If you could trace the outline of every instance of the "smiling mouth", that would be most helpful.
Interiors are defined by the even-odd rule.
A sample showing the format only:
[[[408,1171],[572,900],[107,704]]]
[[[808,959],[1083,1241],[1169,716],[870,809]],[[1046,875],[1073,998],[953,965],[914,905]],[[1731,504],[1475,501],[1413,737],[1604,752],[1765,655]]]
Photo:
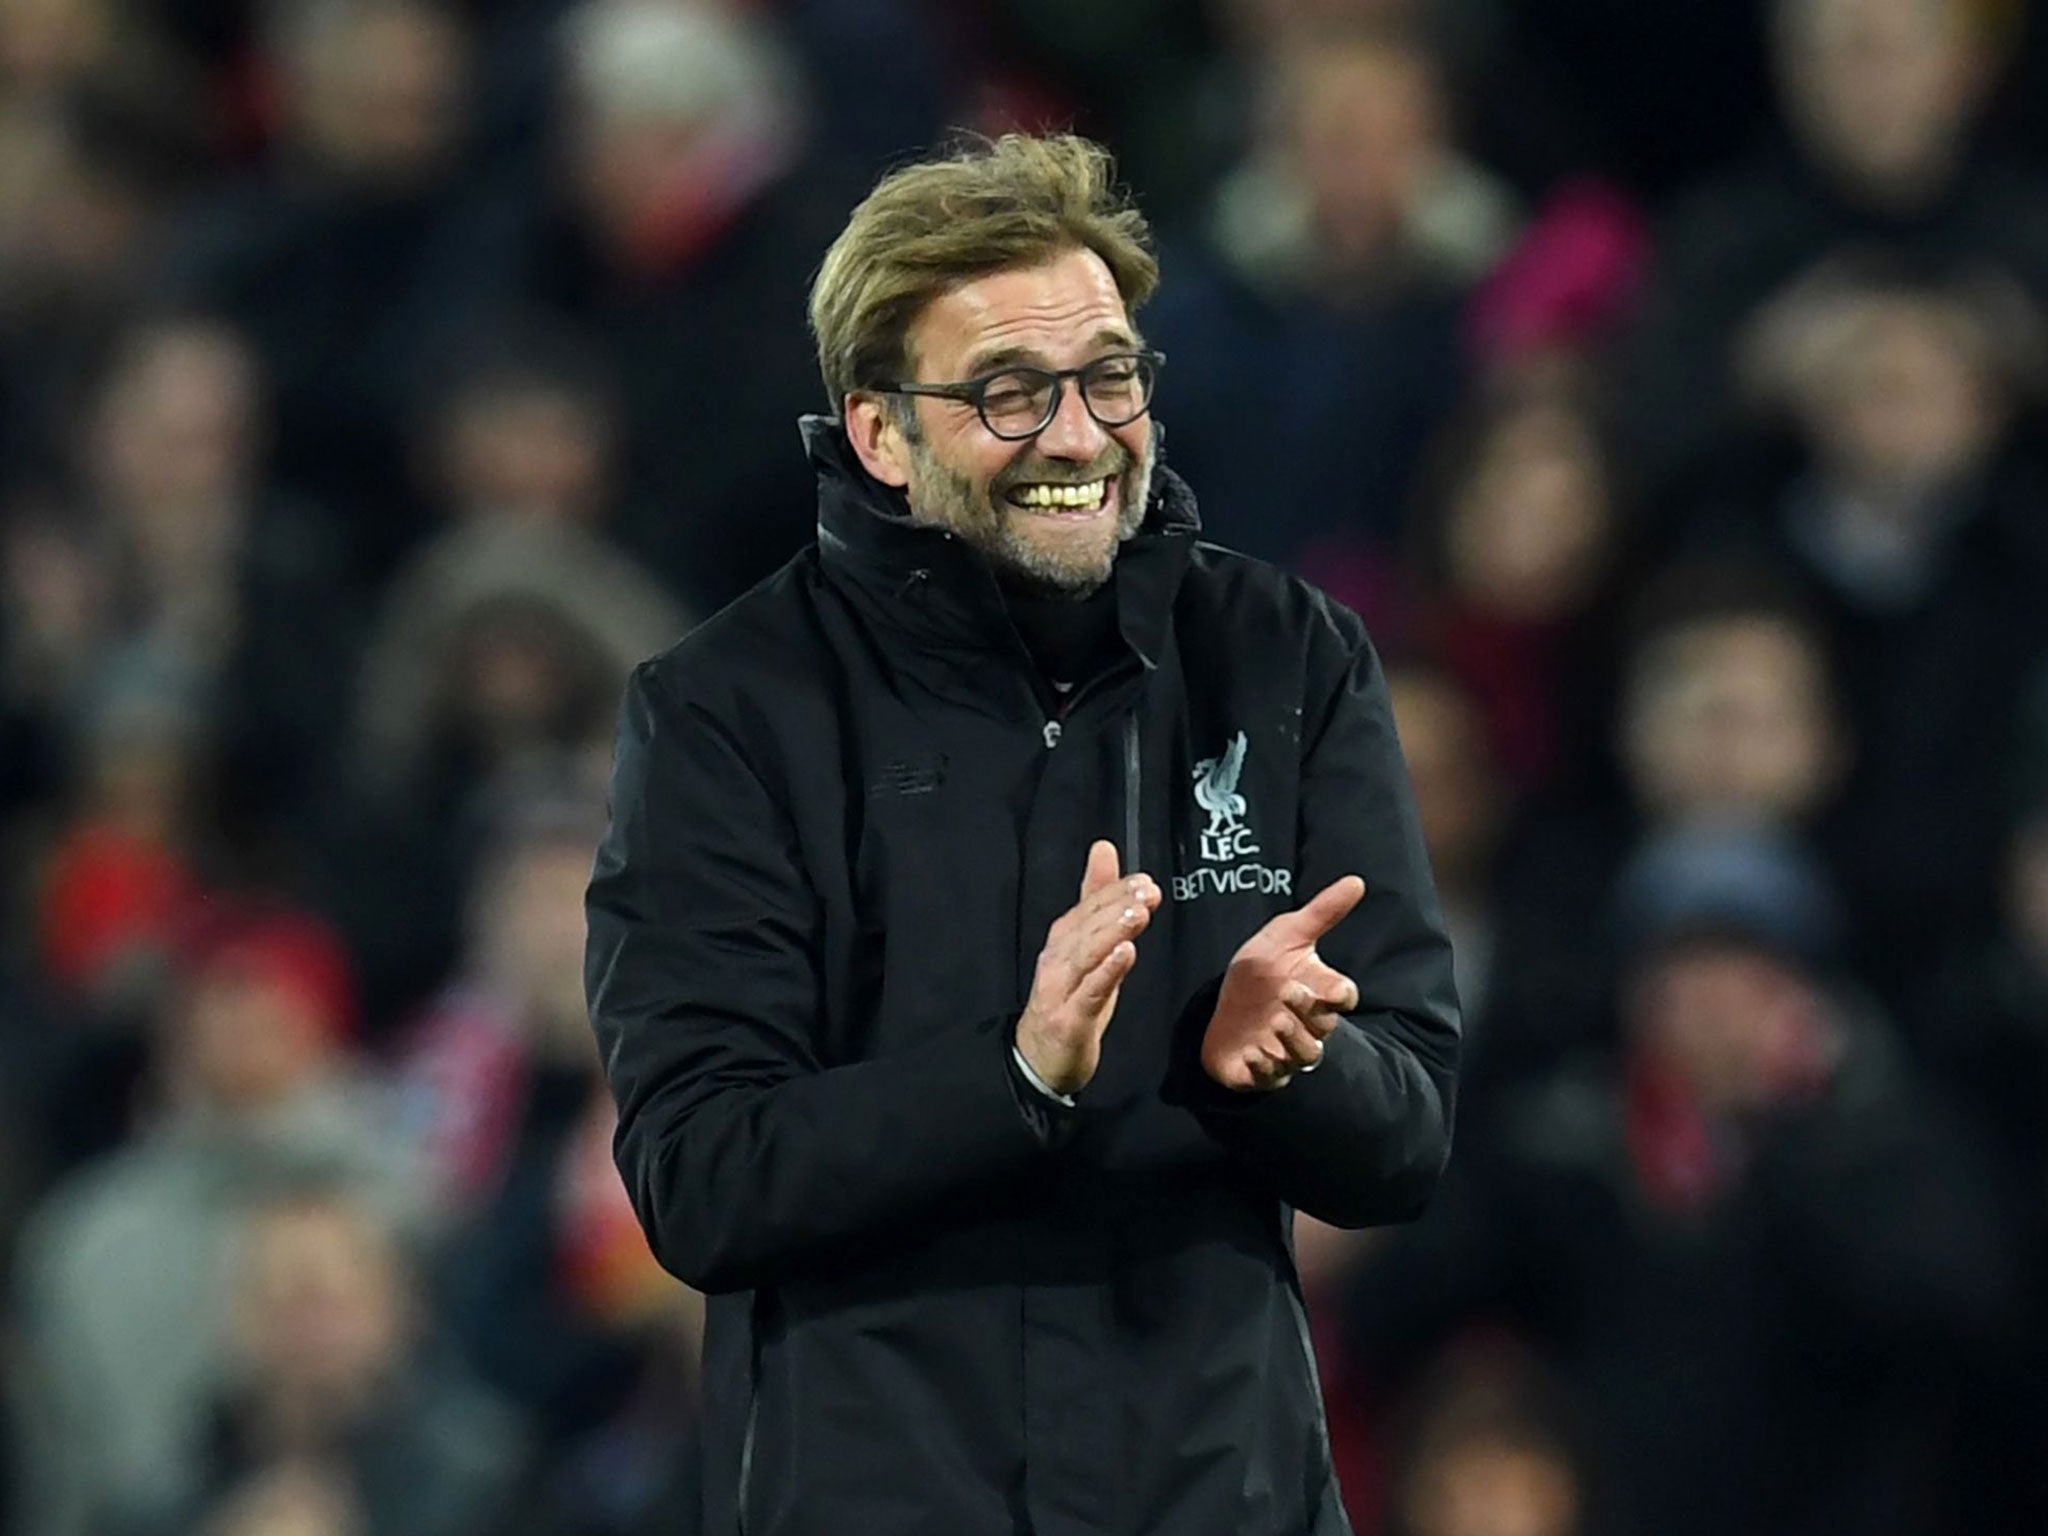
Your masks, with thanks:
[[[1005,499],[1010,505],[1035,513],[1065,516],[1089,516],[1100,512],[1110,501],[1113,481],[1109,476],[1086,482],[1072,483],[1029,482],[1015,487],[1005,493]]]

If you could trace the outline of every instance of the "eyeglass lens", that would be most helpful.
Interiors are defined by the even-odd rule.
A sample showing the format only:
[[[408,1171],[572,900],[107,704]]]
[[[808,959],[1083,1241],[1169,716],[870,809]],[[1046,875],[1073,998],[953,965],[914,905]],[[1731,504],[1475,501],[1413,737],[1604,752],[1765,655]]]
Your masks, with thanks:
[[[1047,426],[1057,407],[1057,393],[1062,381],[1043,369],[1019,368],[992,376],[981,396],[982,414],[991,431],[1003,437],[1028,437]],[[1123,426],[1143,414],[1150,400],[1155,370],[1148,358],[1118,356],[1099,359],[1083,368],[1078,378],[1085,405],[1097,422],[1106,427]]]

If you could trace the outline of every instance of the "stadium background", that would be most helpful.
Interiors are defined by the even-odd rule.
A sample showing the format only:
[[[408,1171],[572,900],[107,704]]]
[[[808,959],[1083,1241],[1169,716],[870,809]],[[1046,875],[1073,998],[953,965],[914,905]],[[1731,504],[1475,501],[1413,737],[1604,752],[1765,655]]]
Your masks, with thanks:
[[[1361,1536],[2033,1532],[2048,1512],[2048,466],[2040,424],[2048,361],[2048,16],[2013,0],[520,0],[0,0],[0,1229],[1,1528],[31,1536],[343,1536],[691,1532],[693,1300],[651,1266],[618,1190],[580,990],[581,903],[622,672],[793,553],[810,519],[795,417],[822,404],[802,317],[806,278],[863,187],[949,128],[1073,125],[1110,143],[1160,234],[1166,281],[1143,325],[1169,359],[1156,410],[1216,538],[1301,570],[1364,612],[1382,648],[1459,956],[1471,1038],[1458,1159],[1435,1210],[1400,1234],[1298,1233],[1346,1493]]]

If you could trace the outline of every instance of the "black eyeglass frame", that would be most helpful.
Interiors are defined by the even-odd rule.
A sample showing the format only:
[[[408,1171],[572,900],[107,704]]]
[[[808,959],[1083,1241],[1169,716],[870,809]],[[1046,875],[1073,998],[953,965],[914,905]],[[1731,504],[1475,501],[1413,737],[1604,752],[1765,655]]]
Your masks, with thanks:
[[[1020,364],[1009,365],[965,381],[950,383],[899,383],[869,387],[872,393],[943,398],[972,404],[985,429],[1002,441],[1025,442],[1044,431],[1055,420],[1063,403],[1067,380],[1076,381],[1085,409],[1097,423],[1107,429],[1125,426],[1147,414],[1166,355],[1154,349],[1138,349],[1106,354],[1074,368],[1055,370]],[[1000,431],[989,419],[985,404],[987,391],[997,380],[1025,374],[1051,381],[1048,404],[1042,419],[1025,432]],[[1105,420],[1090,399],[1086,379],[1092,371],[1112,363],[1142,362],[1149,369],[1148,382],[1138,409],[1118,420]]]

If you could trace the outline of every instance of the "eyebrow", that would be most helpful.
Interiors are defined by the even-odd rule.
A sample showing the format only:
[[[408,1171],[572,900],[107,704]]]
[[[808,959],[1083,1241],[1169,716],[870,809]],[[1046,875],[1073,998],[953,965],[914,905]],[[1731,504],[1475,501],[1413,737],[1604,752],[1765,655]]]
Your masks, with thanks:
[[[1051,370],[1051,364],[1042,353],[1030,348],[1012,345],[973,355],[963,369],[964,377],[975,378],[1013,366],[1026,366]],[[1090,343],[1091,350],[1129,351],[1142,349],[1144,342],[1122,327],[1104,327],[1095,334]]]

